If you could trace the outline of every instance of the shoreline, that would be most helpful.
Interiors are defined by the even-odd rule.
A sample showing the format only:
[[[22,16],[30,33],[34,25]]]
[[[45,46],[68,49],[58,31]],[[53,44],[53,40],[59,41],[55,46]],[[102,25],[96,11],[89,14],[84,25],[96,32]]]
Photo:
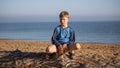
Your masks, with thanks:
[[[8,40],[15,41],[26,41],[39,42],[51,42],[51,40],[35,40],[23,39],[0,39],[0,41],[2,40],[6,40],[10,41]],[[120,43],[110,43],[98,42],[87,42],[77,41],[75,42],[82,43],[90,43],[103,44],[111,44],[116,45],[120,45]]]

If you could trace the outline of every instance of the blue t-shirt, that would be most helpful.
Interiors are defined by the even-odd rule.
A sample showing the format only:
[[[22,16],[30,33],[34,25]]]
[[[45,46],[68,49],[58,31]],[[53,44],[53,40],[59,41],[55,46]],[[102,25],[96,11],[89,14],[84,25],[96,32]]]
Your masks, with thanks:
[[[75,41],[75,34],[74,30],[70,27],[64,28],[60,27],[62,26],[61,25],[57,26],[54,30],[54,32],[52,38],[52,43],[56,45],[57,46],[61,44],[65,44],[63,43],[68,44],[76,42]]]

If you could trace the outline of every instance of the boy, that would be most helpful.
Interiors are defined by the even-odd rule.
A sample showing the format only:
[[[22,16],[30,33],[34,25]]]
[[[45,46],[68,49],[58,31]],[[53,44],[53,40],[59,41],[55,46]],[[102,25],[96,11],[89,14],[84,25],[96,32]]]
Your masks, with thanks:
[[[69,17],[69,13],[66,11],[62,11],[59,15],[60,21],[60,25],[55,28],[54,31],[53,35],[51,40],[53,45],[52,45],[48,47],[47,46],[46,52],[50,54],[51,53],[57,53],[55,52],[63,54],[64,51],[66,50],[70,51],[69,52],[70,59],[73,59],[74,53],[73,49],[74,50],[76,50],[81,48],[80,44],[79,43],[75,43],[75,33],[73,29],[69,26],[68,27]]]

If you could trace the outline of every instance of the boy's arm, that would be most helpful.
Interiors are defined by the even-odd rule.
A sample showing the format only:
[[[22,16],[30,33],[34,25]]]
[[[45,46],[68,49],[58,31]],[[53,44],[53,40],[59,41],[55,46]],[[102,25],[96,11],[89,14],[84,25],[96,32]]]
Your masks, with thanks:
[[[57,39],[56,40],[57,34],[57,30],[55,29],[51,40],[53,45],[54,44],[57,46],[61,45]]]
[[[72,30],[70,36],[70,40],[69,44],[73,44],[75,41],[75,32],[76,31]]]

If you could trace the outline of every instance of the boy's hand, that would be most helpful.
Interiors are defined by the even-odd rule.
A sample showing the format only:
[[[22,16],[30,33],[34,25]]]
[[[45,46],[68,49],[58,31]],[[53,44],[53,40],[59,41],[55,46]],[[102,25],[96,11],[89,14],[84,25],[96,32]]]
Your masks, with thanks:
[[[59,45],[58,48],[59,51],[63,50],[63,49],[62,45]]]
[[[67,48],[67,44],[63,44],[62,48],[63,46],[63,50]]]
[[[58,47],[58,52],[59,54],[63,54],[63,47],[64,46],[60,45]]]

